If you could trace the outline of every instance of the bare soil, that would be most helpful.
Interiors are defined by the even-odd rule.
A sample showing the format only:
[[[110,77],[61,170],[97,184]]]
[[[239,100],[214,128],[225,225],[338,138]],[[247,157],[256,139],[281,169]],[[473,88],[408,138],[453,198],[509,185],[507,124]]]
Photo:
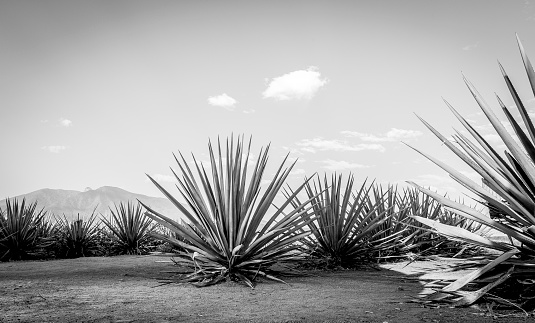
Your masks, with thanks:
[[[0,263],[0,322],[390,322],[487,322],[492,319],[488,312],[475,308],[451,308],[447,307],[431,308],[411,301],[420,293],[428,292],[422,287],[424,281],[462,275],[466,273],[450,271],[451,261],[440,260],[432,261],[383,265],[382,270],[346,271],[329,272],[321,271],[310,271],[307,276],[287,278],[288,285],[269,281],[261,281],[254,290],[232,281],[209,287],[199,288],[186,284],[159,285],[158,280],[169,276],[164,272],[178,269],[170,263],[160,262],[168,260],[168,255],[138,256],[101,257],[46,261],[31,261]],[[534,318],[522,318],[517,314],[499,318],[497,322],[528,322]]]

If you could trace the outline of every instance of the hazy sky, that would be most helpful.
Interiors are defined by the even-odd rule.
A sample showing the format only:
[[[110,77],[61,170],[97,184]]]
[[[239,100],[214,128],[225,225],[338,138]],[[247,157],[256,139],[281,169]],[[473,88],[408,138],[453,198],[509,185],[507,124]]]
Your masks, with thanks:
[[[400,140],[461,166],[412,113],[420,115],[448,135],[460,127],[442,101],[442,96],[490,136],[476,104],[462,81],[461,70],[498,111],[494,91],[508,104],[512,103],[495,60],[502,63],[526,100],[531,99],[514,35],[517,31],[530,57],[535,58],[535,4],[521,0],[405,1],[13,1],[0,1],[0,199],[46,188],[82,190],[86,187],[115,186],[138,193],[156,196],[160,195],[144,175],[149,173],[167,185],[174,163],[172,152],[194,153],[200,160],[207,160],[207,141],[235,134],[252,135],[254,152],[271,142],[270,166],[275,167],[287,153],[299,159],[289,183],[294,187],[313,172],[353,172],[359,182],[368,177],[382,183],[401,183],[407,180],[444,189],[453,186],[445,173],[403,144]]]

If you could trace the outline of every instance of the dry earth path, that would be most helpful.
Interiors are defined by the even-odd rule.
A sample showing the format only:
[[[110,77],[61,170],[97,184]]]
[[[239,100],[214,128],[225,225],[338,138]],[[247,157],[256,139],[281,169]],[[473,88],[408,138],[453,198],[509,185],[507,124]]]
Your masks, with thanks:
[[[177,269],[170,264],[159,262],[170,259],[166,255],[102,257],[46,261],[31,261],[0,263],[0,322],[389,322],[487,322],[491,319],[476,308],[454,309],[446,307],[436,308],[427,308],[410,300],[423,291],[422,284],[416,277],[432,279],[442,276],[460,274],[450,272],[448,261],[415,262],[408,266],[404,263],[385,265],[381,271],[309,272],[315,276],[288,278],[288,285],[263,280],[254,290],[231,281],[204,289],[185,284],[174,284],[159,286],[157,278],[166,277],[165,271]],[[521,318],[508,317],[498,320],[502,322],[524,322]]]

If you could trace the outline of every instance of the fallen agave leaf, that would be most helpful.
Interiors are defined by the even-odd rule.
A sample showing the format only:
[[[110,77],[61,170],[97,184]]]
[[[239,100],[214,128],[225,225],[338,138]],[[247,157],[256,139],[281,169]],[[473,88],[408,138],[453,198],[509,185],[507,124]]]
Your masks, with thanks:
[[[456,291],[460,293],[465,295],[461,299],[453,303],[454,306],[468,306],[472,304],[492,289],[507,280],[511,275],[514,270],[514,267],[511,267],[508,271],[495,281],[474,292]]]
[[[502,254],[502,255],[483,267],[477,270],[472,273],[461,278],[447,286],[442,289],[442,291],[455,291],[459,289],[476,279],[496,266],[519,252],[516,248]]]

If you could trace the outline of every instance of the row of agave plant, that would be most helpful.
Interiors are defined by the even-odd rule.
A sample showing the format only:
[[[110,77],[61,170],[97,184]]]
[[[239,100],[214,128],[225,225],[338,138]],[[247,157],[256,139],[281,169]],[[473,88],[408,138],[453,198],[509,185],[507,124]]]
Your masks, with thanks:
[[[351,268],[381,260],[417,254],[441,245],[439,252],[453,251],[457,253],[466,246],[452,242],[428,230],[409,216],[415,214],[432,220],[447,219],[448,223],[476,232],[481,226],[443,209],[436,201],[414,189],[399,189],[391,185],[384,189],[381,185],[364,183],[355,188],[352,174],[344,180],[341,174],[322,178],[316,175],[308,178],[296,189],[283,185],[296,162],[285,168],[285,158],[264,190],[260,189],[268,158],[269,147],[260,150],[259,156],[254,163],[250,157],[251,140],[246,147],[242,138],[228,138],[225,150],[219,140],[216,149],[209,142],[210,171],[193,157],[191,165],[181,156],[175,158],[180,172],[171,169],[177,180],[180,199],[175,197],[149,176],[151,180],[160,190],[183,214],[185,221],[177,221],[157,212],[141,202],[147,210],[145,215],[169,230],[170,234],[152,233],[152,236],[174,245],[177,251],[174,261],[182,267],[191,268],[187,274],[178,275],[174,281],[189,282],[199,286],[211,285],[227,279],[242,281],[253,288],[257,276],[282,282],[280,276],[289,273],[288,268],[296,264],[326,268]],[[275,197],[283,198],[275,207]]]
[[[294,249],[307,256],[305,266],[325,268],[349,268],[376,261],[430,252],[455,254],[464,248],[457,243],[450,243],[441,236],[422,229],[421,225],[411,219],[408,214],[417,214],[430,219],[445,219],[451,224],[464,226],[471,231],[476,231],[480,228],[471,221],[464,221],[451,212],[443,210],[437,202],[414,189],[399,190],[391,185],[384,189],[381,185],[363,183],[359,189],[353,191],[354,179],[350,174],[342,190],[342,175],[333,175],[329,182],[326,176],[322,182],[318,176],[313,185],[307,180],[304,186],[311,208],[302,213],[306,225],[295,228],[295,232],[301,233],[302,239],[297,239]],[[37,202],[27,205],[24,199],[21,204],[16,200],[7,199],[7,207],[5,211],[0,208],[0,260],[4,261],[37,258],[56,258],[126,254],[141,254],[150,251],[173,251],[173,244],[175,249],[185,251],[183,244],[189,241],[182,233],[169,230],[144,216],[141,204],[121,203],[111,210],[107,217],[102,215],[99,223],[94,213],[87,218],[78,217],[70,221],[65,217],[47,216],[46,212],[37,209]],[[294,209],[303,208],[304,203],[288,187],[283,193]],[[175,239],[165,244],[162,235],[166,235]],[[263,219],[259,225],[265,225]],[[272,241],[265,240],[264,245]]]
[[[28,259],[59,258],[71,258],[100,255],[137,254],[146,253],[154,241],[148,234],[156,229],[155,224],[143,215],[143,210],[141,206],[128,203],[115,205],[115,209],[111,209],[108,217],[102,216],[98,224],[95,212],[85,219],[79,216],[72,220],[68,220],[66,216],[60,217],[50,216],[42,209],[37,209],[37,202],[27,204],[25,200],[7,199],[5,211],[0,207],[0,261]]]

